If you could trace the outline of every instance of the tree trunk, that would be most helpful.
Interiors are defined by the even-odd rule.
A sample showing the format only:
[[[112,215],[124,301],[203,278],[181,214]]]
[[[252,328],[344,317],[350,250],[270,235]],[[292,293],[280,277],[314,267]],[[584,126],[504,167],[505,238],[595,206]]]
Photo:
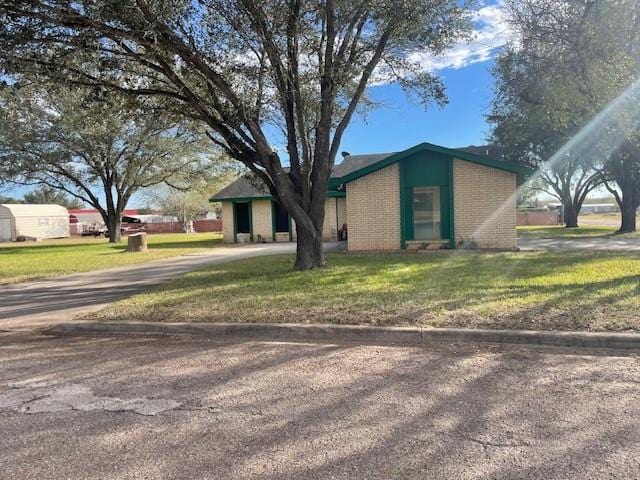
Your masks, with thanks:
[[[128,236],[127,251],[132,253],[136,252],[143,253],[148,251],[148,249],[146,233],[142,232],[143,233],[138,233]]]
[[[563,204],[564,222],[566,228],[574,228],[578,227],[578,214],[579,214],[578,210],[574,207],[572,202],[569,202],[569,204]]]
[[[116,215],[116,216],[108,219],[107,224],[108,231],[109,243],[119,243],[121,240],[121,222],[120,215]]]
[[[323,252],[322,237],[322,231],[315,230],[311,231],[306,230],[296,223],[297,242],[295,268],[297,270],[309,270],[326,266]]]
[[[623,197],[623,201],[620,206],[621,212],[621,226],[617,233],[628,233],[636,231],[636,217],[637,213],[638,205],[632,204],[633,202],[625,201]]]

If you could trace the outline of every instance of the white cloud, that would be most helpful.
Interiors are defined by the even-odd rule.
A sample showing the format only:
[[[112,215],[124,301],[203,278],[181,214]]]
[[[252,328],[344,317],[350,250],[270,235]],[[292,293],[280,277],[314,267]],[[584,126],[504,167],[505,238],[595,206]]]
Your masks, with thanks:
[[[495,5],[484,6],[475,12],[474,29],[470,40],[458,43],[441,55],[434,56],[428,52],[416,52],[410,55],[409,60],[417,63],[426,71],[434,72],[449,68],[459,69],[472,64],[483,62],[491,59],[498,48],[503,46],[514,38],[514,33],[507,23],[503,7],[499,3]]]

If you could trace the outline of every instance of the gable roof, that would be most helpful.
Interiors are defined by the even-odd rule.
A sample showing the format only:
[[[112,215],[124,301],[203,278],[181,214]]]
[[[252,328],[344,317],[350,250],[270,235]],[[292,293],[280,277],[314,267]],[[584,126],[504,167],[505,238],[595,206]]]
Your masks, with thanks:
[[[463,160],[514,173],[519,176],[519,182],[525,177],[533,173],[532,169],[523,165],[512,162],[497,160],[478,153],[483,151],[492,152],[492,147],[479,147],[473,146],[455,149],[435,145],[427,143],[422,143],[401,152],[355,155],[346,155],[340,164],[335,165],[330,178],[329,189],[334,191],[338,186],[374,172],[413,154],[424,151],[428,151],[442,154]],[[244,175],[211,197],[210,201],[256,199],[268,199],[272,198],[266,186],[249,175]],[[331,191],[327,194],[331,195]]]
[[[249,174],[247,174],[240,177],[210,198],[210,201],[214,202],[224,200],[236,200],[249,198],[262,199],[270,199],[272,197],[268,189],[265,184]]]
[[[363,166],[337,178],[332,178],[332,184],[341,183],[339,184],[347,183],[374,172],[414,154],[425,151],[443,154],[455,158],[513,173],[522,179],[527,176],[533,173],[533,169],[518,163],[498,160],[476,153],[479,150],[486,147],[470,147],[454,149],[431,144],[424,142],[406,150],[392,154],[389,154],[378,160],[363,161]],[[373,155],[363,157],[374,157]]]

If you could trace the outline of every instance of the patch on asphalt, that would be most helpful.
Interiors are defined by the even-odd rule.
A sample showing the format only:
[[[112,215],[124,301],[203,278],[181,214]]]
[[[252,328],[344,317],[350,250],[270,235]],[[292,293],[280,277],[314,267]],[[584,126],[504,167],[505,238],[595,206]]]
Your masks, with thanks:
[[[69,384],[57,386],[45,386],[37,383],[31,386],[16,384],[0,385],[0,412],[9,411],[27,414],[64,412],[69,411],[86,411],[130,412],[147,416],[153,416],[165,411],[172,410],[180,406],[178,402],[168,399],[158,399],[140,398],[124,399],[116,397],[101,397],[94,394],[88,387],[77,384]]]

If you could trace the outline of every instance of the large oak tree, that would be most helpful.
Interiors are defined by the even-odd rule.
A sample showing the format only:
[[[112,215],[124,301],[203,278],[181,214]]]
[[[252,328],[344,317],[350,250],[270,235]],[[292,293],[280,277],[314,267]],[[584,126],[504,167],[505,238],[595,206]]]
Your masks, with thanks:
[[[112,2],[55,0],[0,0],[0,56],[6,72],[36,71],[68,81],[106,86],[137,96],[163,97],[172,110],[206,123],[211,140],[254,173],[295,220],[297,232],[297,269],[308,269],[323,265],[322,236],[325,196],[330,175],[345,129],[360,106],[366,105],[366,88],[375,82],[394,81],[419,94],[424,103],[445,100],[439,79],[424,71],[418,60],[424,54],[439,54],[465,33],[469,25],[467,2],[456,0],[131,0]],[[273,147],[280,140],[287,147],[284,153]]]
[[[36,84],[6,86],[0,90],[0,118],[6,119],[0,124],[0,183],[10,182],[56,190],[98,209],[108,230],[110,242],[120,242],[122,214],[132,196],[142,189],[162,184],[185,186],[203,170],[209,168],[209,162],[202,146],[202,136],[181,121],[162,111],[154,112],[152,104],[144,108],[119,95],[108,94],[95,98],[95,92],[83,88],[61,89],[51,85],[45,86]]]
[[[634,189],[637,168],[633,164],[640,161],[629,147],[637,135],[637,101],[627,97],[629,106],[618,100],[627,96],[629,87],[640,80],[640,0],[505,0],[509,21],[517,34],[517,41],[508,46],[496,62],[496,92],[490,117],[494,125],[492,139],[512,155],[528,158],[541,165],[541,182],[544,190],[560,200],[564,207],[566,227],[577,226],[578,213],[586,196],[606,180],[608,189],[619,179],[618,188],[627,192],[615,196],[620,205],[623,216],[621,231],[635,230]],[[615,100],[617,110],[610,108]]]

